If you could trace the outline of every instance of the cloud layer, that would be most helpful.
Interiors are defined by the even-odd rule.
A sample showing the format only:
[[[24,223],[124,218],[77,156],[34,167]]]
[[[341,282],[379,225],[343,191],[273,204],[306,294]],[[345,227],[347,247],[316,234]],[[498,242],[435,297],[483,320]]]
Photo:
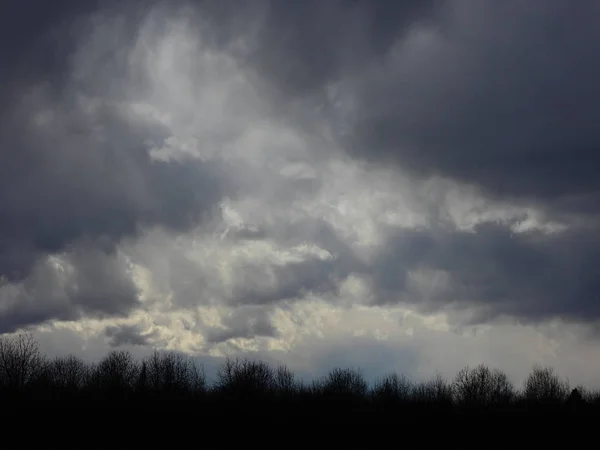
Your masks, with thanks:
[[[457,353],[474,351],[490,363],[510,362],[511,333],[519,333],[532,344],[515,357],[513,373],[521,373],[528,359],[542,358],[568,368],[565,348],[587,355],[600,317],[599,166],[599,67],[593,57],[600,41],[596,25],[600,10],[595,2],[537,1],[416,1],[393,5],[385,1],[250,1],[235,9],[222,2],[86,3],[61,1],[49,6],[33,0],[11,4],[12,21],[1,32],[22,46],[0,44],[0,56],[9,63],[0,80],[0,333],[31,327],[58,343],[68,333],[73,350],[93,341],[101,348],[127,346],[142,352],[154,346],[182,350],[209,358],[245,351],[294,363],[297,369],[312,374],[332,362],[366,364],[373,375],[396,368],[419,375],[436,365],[451,370],[470,359]],[[473,328],[497,343],[487,352],[470,341]],[[453,363],[435,349],[446,339],[459,347]],[[573,371],[582,377],[586,363],[576,362]]]

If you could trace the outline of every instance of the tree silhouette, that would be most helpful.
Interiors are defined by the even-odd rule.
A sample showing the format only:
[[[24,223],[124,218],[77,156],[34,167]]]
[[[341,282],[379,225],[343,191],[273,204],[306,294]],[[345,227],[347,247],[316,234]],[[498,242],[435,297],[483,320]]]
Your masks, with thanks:
[[[275,377],[273,370],[265,362],[246,359],[234,359],[227,358],[219,370],[217,376],[217,389],[226,394],[233,395],[243,398],[257,396],[264,396],[273,392]]]
[[[204,392],[206,385],[206,381],[203,368],[197,366],[192,358],[180,353],[172,352],[167,352],[161,353],[156,351],[149,357],[143,361],[138,379],[138,383],[144,383],[145,387],[155,393],[161,393],[172,398],[193,395]]]
[[[557,404],[565,401],[569,392],[569,385],[568,381],[563,379],[556,374],[552,368],[535,365],[533,370],[526,379],[524,384],[523,395],[526,401],[536,404]]]
[[[39,345],[30,333],[16,335],[11,337],[5,336],[0,336],[0,385],[4,388],[18,390],[22,389],[35,378],[42,365],[42,356],[39,350]]]
[[[600,412],[600,392],[588,390],[580,386],[571,391],[568,381],[555,374],[552,368],[535,366],[524,382],[522,390],[516,391],[504,372],[481,365],[461,369],[449,384],[439,372],[431,379],[415,383],[403,375],[391,373],[378,381],[370,388],[360,369],[337,368],[307,385],[283,364],[273,368],[267,363],[246,358],[226,359],[219,368],[214,385],[208,384],[203,369],[193,357],[182,353],[156,351],[138,363],[128,351],[112,350],[96,364],[88,364],[73,355],[49,359],[42,355],[32,334],[0,336],[0,400],[7,411],[22,407],[61,405],[78,408],[87,405],[117,407],[141,406],[135,414],[142,414],[164,410],[165,402],[177,401],[178,408],[187,404],[199,419],[217,421],[254,418],[271,423],[295,423],[292,419],[308,418],[329,423],[333,421],[370,420],[393,423],[413,417],[441,414],[447,419],[449,414],[479,413],[490,414],[512,412],[520,414],[535,414],[547,412],[576,415]]]
[[[103,396],[113,399],[121,399],[125,397],[132,391],[135,384],[139,377],[139,367],[129,351],[113,350],[99,362],[99,363],[92,371],[91,379],[92,385]]]
[[[452,391],[454,400],[459,404],[470,407],[488,407],[492,405],[506,404],[512,400],[514,396],[514,388],[508,379],[507,375],[498,369],[493,370],[482,364],[472,368],[466,367],[459,371],[452,383]]]
[[[446,406],[452,403],[452,388],[440,373],[437,373],[435,377],[428,381],[426,381],[416,384],[413,390],[413,400],[421,404],[426,404]]]
[[[372,395],[375,400],[378,401],[390,403],[406,403],[410,400],[414,387],[414,383],[404,376],[394,373],[384,377],[382,381],[377,382],[372,390]]]
[[[88,381],[89,373],[89,367],[82,361],[73,355],[71,355],[64,357],[57,357],[48,365],[52,375],[52,381],[55,387],[68,392],[76,392],[84,387]]]
[[[289,370],[286,366],[281,365],[277,367],[277,368],[274,374],[273,383],[273,387],[276,392],[279,396],[290,396],[297,393],[301,387],[301,383],[296,380],[294,373]]]
[[[355,397],[364,397],[368,390],[368,385],[362,374],[359,370],[334,368],[322,382],[321,388],[326,395],[337,397],[344,397],[348,398]]]

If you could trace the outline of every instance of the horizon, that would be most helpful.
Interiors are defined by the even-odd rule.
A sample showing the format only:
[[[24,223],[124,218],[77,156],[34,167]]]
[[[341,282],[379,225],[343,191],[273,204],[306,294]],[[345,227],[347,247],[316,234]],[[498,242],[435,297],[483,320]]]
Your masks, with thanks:
[[[65,389],[62,383],[76,381],[80,390],[93,389],[94,377],[121,377],[129,375],[124,387],[135,392],[138,384],[148,370],[157,372],[157,378],[180,373],[181,381],[172,380],[182,388],[191,387],[196,376],[200,381],[198,389],[203,392],[221,392],[225,386],[233,387],[245,379],[265,383],[265,387],[277,379],[271,389],[285,389],[286,383],[276,384],[284,380],[299,390],[322,389],[327,383],[338,384],[352,390],[352,386],[364,385],[363,395],[374,395],[381,389],[380,395],[395,395],[385,390],[384,386],[395,386],[398,391],[394,394],[414,395],[419,389],[433,384],[442,383],[451,392],[452,402],[461,404],[460,396],[479,392],[473,387],[480,386],[480,390],[505,389],[512,401],[527,397],[527,391],[544,391],[544,387],[556,386],[551,395],[552,399],[565,401],[575,390],[593,405],[600,404],[600,389],[574,384],[551,367],[534,364],[522,383],[515,383],[501,368],[488,366],[482,363],[464,367],[450,376],[437,371],[422,379],[412,379],[403,373],[387,372],[375,378],[369,378],[361,367],[332,366],[325,373],[311,373],[305,378],[280,361],[255,358],[250,355],[214,359],[215,367],[207,366],[202,360],[184,352],[154,349],[145,355],[136,357],[130,350],[113,349],[97,360],[88,361],[74,354],[57,355],[50,357],[42,352],[39,344],[31,332],[0,336],[0,396],[17,394],[21,391],[44,389],[45,372],[49,372],[56,387]],[[264,369],[270,372],[274,380],[263,379]]]

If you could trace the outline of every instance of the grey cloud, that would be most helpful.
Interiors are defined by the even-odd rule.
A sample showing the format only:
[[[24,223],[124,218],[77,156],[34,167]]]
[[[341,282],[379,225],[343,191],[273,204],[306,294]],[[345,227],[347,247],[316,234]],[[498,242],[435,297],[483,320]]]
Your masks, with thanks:
[[[267,231],[263,228],[253,226],[243,225],[239,229],[228,232],[228,237],[237,240],[249,240],[247,241],[263,240],[268,237]]]
[[[151,160],[142,140],[150,138],[160,141],[167,132],[157,124],[137,124],[115,111],[103,108],[97,113],[86,115],[75,103],[54,108],[55,119],[43,131],[17,114],[14,121],[2,127],[0,135],[0,208],[3,212],[0,222],[0,246],[3,250],[0,260],[0,274],[13,279],[23,278],[37,255],[57,252],[79,237],[101,237],[116,243],[123,237],[137,235],[141,226],[164,226],[173,230],[184,230],[198,223],[202,217],[221,196],[218,179],[219,167],[210,163],[201,163],[193,160],[161,162]]]
[[[323,260],[319,258],[311,257],[300,262],[290,262],[283,265],[268,265],[260,264],[237,267],[235,271],[236,280],[232,303],[237,305],[252,304],[271,304],[286,300],[296,299],[310,293],[320,294],[335,291],[338,283],[336,262],[329,260]]]
[[[340,282],[352,273],[371,278],[373,284],[375,301],[380,304],[409,303],[427,313],[450,308],[469,311],[470,317],[466,323],[484,323],[503,316],[508,316],[524,322],[537,323],[557,318],[569,321],[593,323],[599,320],[600,241],[597,236],[597,226],[592,222],[572,226],[564,231],[549,233],[539,230],[516,232],[511,228],[517,223],[482,222],[471,231],[461,231],[449,226],[428,228],[387,230],[390,234],[372,262],[362,261],[331,227],[319,222],[299,222],[271,230],[267,228],[241,229],[242,239],[271,239],[285,247],[303,242],[317,245],[335,255],[330,259],[313,259],[272,268],[274,277],[268,277],[265,266],[240,267],[236,272],[237,277],[234,304],[273,304],[298,297],[305,292],[336,293]],[[414,278],[418,271],[422,278],[416,282]]]
[[[305,218],[296,220],[281,220],[271,224],[258,226],[246,225],[237,230],[230,230],[229,237],[234,240],[239,239],[251,240],[256,239],[267,239],[279,245],[294,246],[309,244],[315,245],[328,252],[335,258],[348,265],[347,272],[360,269],[362,263],[351,246],[340,237],[334,227],[322,219]]]
[[[287,300],[294,300],[308,293],[323,293],[336,292],[339,283],[351,273],[361,269],[364,265],[345,242],[325,222],[309,220],[294,222],[281,220],[270,225],[250,226],[230,229],[225,238],[223,256],[231,273],[231,279],[223,277],[218,265],[208,256],[206,262],[199,262],[189,255],[165,235],[157,234],[147,235],[141,244],[127,247],[128,254],[134,262],[148,268],[153,275],[153,283],[158,291],[165,295],[172,294],[174,305],[179,308],[187,308],[216,302],[242,308],[249,305],[260,306],[279,304]],[[331,257],[322,258],[312,253],[303,253],[298,249],[297,259],[277,262],[263,259],[232,258],[226,247],[252,240],[265,241],[273,246],[274,251],[288,252],[293,247],[307,245],[316,246],[330,253]],[[252,246],[247,251],[252,257]]]
[[[158,334],[155,332],[146,332],[138,325],[119,325],[117,326],[110,326],[105,329],[105,335],[110,338],[110,345],[113,347],[118,347],[123,345],[140,346],[145,346],[149,344],[151,339]]]
[[[599,66],[594,59],[600,48],[600,33],[596,25],[599,9],[596,1],[567,2],[560,0],[522,2],[468,1],[361,2],[343,0],[327,2],[269,1],[253,52],[247,54],[247,63],[269,87],[276,87],[272,99],[281,98],[281,105],[294,105],[293,98],[307,102],[313,118],[345,126],[338,137],[351,155],[379,163],[395,163],[421,176],[441,175],[483,187],[489,195],[536,203],[552,212],[597,213],[599,183],[596,174],[600,137],[596,124],[600,116]],[[325,116],[314,113],[315,106],[325,106]],[[334,99],[328,97],[333,86],[338,90]]]
[[[566,232],[546,235],[540,232],[512,233],[505,226],[480,225],[474,233],[440,229],[399,231],[373,266],[353,265],[352,270],[372,275],[380,301],[419,301],[424,309],[440,309],[450,304],[476,307],[480,314],[474,320],[484,321],[505,313],[532,322],[558,317],[579,321],[594,321],[599,317],[597,292],[598,227],[600,139],[596,124],[600,118],[600,65],[594,61],[599,48],[598,3],[591,0],[575,3],[558,0],[524,2],[516,0],[504,2],[454,0],[428,3],[403,15],[389,2],[354,3],[355,10],[343,2],[329,2],[325,7],[309,2],[286,8],[271,7],[260,39],[267,41],[250,62],[267,82],[275,86],[285,105],[300,98],[312,108],[325,103],[326,113],[317,119],[346,125],[337,137],[351,155],[380,165],[395,164],[419,177],[441,176],[480,187],[486,197],[508,203],[531,206],[571,226]],[[417,269],[435,269],[448,274],[447,287],[425,299],[414,288],[406,274]],[[351,253],[345,253],[333,265],[352,260]],[[333,86],[338,91],[331,100],[327,96]],[[328,274],[332,270],[320,269],[319,273]]]
[[[365,270],[365,264],[357,256],[352,248],[340,238],[331,226],[322,220],[302,220],[288,223],[279,222],[273,226],[257,227],[250,230],[246,227],[231,233],[231,238],[251,239],[256,238],[270,240],[283,249],[305,244],[314,245],[330,254],[325,260],[314,255],[300,261],[288,262],[282,265],[268,264],[239,266],[236,270],[236,279],[233,300],[234,304],[267,304],[274,303],[287,299],[294,299],[311,292],[317,294],[336,293],[340,282],[352,273]]]
[[[249,64],[268,80],[269,84],[287,94],[298,96],[321,94],[328,83],[335,81],[384,55],[397,39],[401,39],[414,24],[430,17],[435,8],[436,0],[416,0],[390,3],[384,0],[365,1],[347,0],[336,0],[321,2],[317,0],[299,1],[271,0],[260,4],[266,5],[256,38],[255,48],[247,56]]]
[[[201,8],[211,26],[206,40],[224,48],[240,36],[249,35],[248,48],[236,55],[275,109],[301,99],[314,119],[346,124],[346,134],[336,137],[353,156],[385,164],[392,162],[420,176],[440,175],[483,187],[489,196],[538,204],[552,214],[577,213],[598,214],[600,186],[596,172],[600,142],[595,123],[600,117],[599,65],[593,62],[600,40],[596,18],[599,11],[596,1],[583,0],[575,4],[559,1],[421,1],[407,2],[334,0],[330,2],[275,0],[249,2],[237,11],[223,2],[203,2]],[[133,2],[109,43],[91,35],[90,54],[76,53],[79,44],[65,33],[56,33],[57,25],[97,7],[64,0],[46,12],[47,2],[20,1],[19,11],[34,10],[39,14],[1,27],[0,53],[8,68],[0,76],[0,228],[1,330],[53,319],[75,320],[83,315],[124,315],[138,306],[136,289],[115,249],[124,238],[136,238],[143,228],[158,226],[179,233],[197,225],[225,193],[278,197],[282,203],[318,193],[322,179],[295,180],[274,176],[261,185],[262,170],[240,170],[239,179],[225,182],[222,163],[193,160],[154,161],[148,154],[149,146],[160,147],[172,132],[164,125],[143,120],[109,103],[85,103],[97,94],[107,99],[134,98],[147,87],[144,73],[130,72],[128,53],[144,8]],[[282,265],[238,265],[231,305],[268,305],[309,292],[335,292],[339,281],[354,272],[373,276],[379,302],[413,301],[433,310],[449,304],[482,306],[482,321],[504,313],[533,321],[559,316],[586,321],[597,319],[598,263],[597,222],[590,220],[558,235],[516,234],[501,226],[485,225],[470,233],[448,230],[403,230],[395,235],[372,266],[364,262],[324,221],[288,223],[231,232],[230,239],[265,239],[287,246],[311,242],[333,254],[333,260],[316,258]],[[183,256],[175,261],[166,283],[175,290],[175,301],[185,306],[205,301],[197,297],[223,293],[209,274],[195,273]],[[413,290],[408,272],[421,268],[442,270],[450,275],[446,291],[427,298]],[[270,331],[266,323],[234,319],[226,332],[211,332],[214,341]],[[64,252],[76,269],[65,281],[44,258]],[[314,114],[313,106],[329,102],[323,115]],[[115,341],[132,330],[110,330]],[[352,104],[341,113],[334,104],[338,100]],[[98,25],[102,13],[80,23]],[[243,21],[244,16],[261,24],[256,30]],[[75,78],[71,71],[78,60],[82,69]],[[333,85],[339,90],[335,101],[328,97]],[[4,42],[23,42],[20,48]]]
[[[600,66],[593,57],[600,49],[600,34],[596,25],[599,10],[597,2],[585,1],[574,4],[562,1],[506,2],[470,2],[452,1],[440,10],[436,24],[413,30],[389,55],[388,61],[355,84],[357,108],[352,120],[351,153],[371,160],[397,163],[423,176],[442,175],[483,187],[489,195],[524,200],[574,212],[597,213],[599,183],[594,168],[600,165],[599,153],[600,137],[596,124],[600,116],[600,91],[596,81],[600,74]],[[596,206],[588,199],[585,205],[576,199],[591,196],[596,200]]]
[[[267,155],[265,159],[266,163],[260,167],[249,167],[247,162],[242,159],[230,160],[229,163],[236,166],[235,191],[250,196],[259,196],[274,207],[286,207],[296,200],[314,198],[323,186],[323,180],[316,176],[312,178],[296,178],[284,176],[277,172],[277,168],[271,167],[279,165],[284,168],[289,164],[293,164],[292,156],[285,159],[279,155],[279,161],[274,164],[275,157]],[[319,163],[313,158],[319,158],[310,154],[310,164]],[[286,148],[281,148],[279,153],[285,156]]]
[[[244,338],[251,339],[257,337],[276,337],[278,334],[277,329],[274,327],[268,314],[270,309],[264,307],[246,306],[244,307],[236,308],[231,314],[223,319],[223,324],[224,328],[213,328],[208,330],[205,334],[205,339],[210,343],[220,343],[236,338]]]
[[[47,259],[38,261],[29,275],[23,281],[16,283],[4,282],[0,287],[0,333],[10,332],[20,328],[52,320],[77,320],[84,316],[101,318],[110,316],[124,317],[131,311],[139,306],[138,291],[131,277],[126,260],[121,256],[96,244],[89,243],[78,243],[56,260]]]
[[[386,252],[381,254],[373,269],[373,279],[377,289],[379,301],[386,303],[401,301],[413,302],[425,310],[435,310],[447,307],[468,308],[475,313],[473,321],[484,322],[503,316],[509,316],[528,322],[537,322],[557,318],[579,322],[592,323],[600,319],[600,306],[598,294],[600,274],[600,242],[594,229],[573,229],[554,234],[548,234],[538,231],[515,233],[504,225],[488,223],[476,226],[475,232],[445,230],[403,230],[389,240]],[[426,295],[408,282],[408,274],[418,269],[427,269],[441,271],[449,276],[440,289],[431,291],[432,295]],[[437,283],[432,274],[427,283]]]
[[[58,0],[50,3],[43,0],[8,0],[2,4],[2,14],[0,18],[0,56],[4,63],[0,79],[5,82],[16,77],[29,79],[33,78],[39,78],[39,71],[46,71],[52,75],[61,76],[59,63],[56,59],[66,55],[57,50],[64,48],[55,44],[69,45],[69,41],[61,40],[54,32],[54,28],[59,24],[64,24],[83,13],[94,9],[94,2],[80,2],[76,0]]]
[[[104,17],[91,1],[85,8],[79,2],[59,1],[47,12],[47,2],[11,2],[13,36],[0,44],[0,54],[6,56],[6,69],[0,77],[0,193],[0,279],[3,283],[0,319],[3,331],[52,319],[74,320],[84,315],[124,315],[138,305],[137,293],[126,264],[117,257],[117,247],[124,238],[135,238],[147,227],[161,227],[170,232],[183,232],[202,223],[226,191],[223,163],[187,158],[164,161],[151,158],[150,147],[161,147],[172,132],[163,123],[142,117],[114,100],[128,99],[110,90],[114,86],[135,85],[119,57],[127,53],[137,26],[133,19],[145,10],[131,6],[121,8],[126,24],[109,36],[114,42],[96,48],[86,40],[87,34],[111,20],[113,2],[103,4]],[[64,255],[74,268],[72,273],[64,279],[46,260],[49,255]],[[119,47],[120,52],[110,52],[111,45]],[[21,43],[12,49],[5,42]],[[78,66],[87,70],[75,76]],[[102,67],[113,67],[114,71],[104,72]],[[90,25],[88,30],[80,28],[82,24]]]
[[[252,240],[266,241],[273,244],[275,251],[287,252],[293,246],[315,245],[330,253],[332,257],[322,258],[313,254],[298,254],[298,260],[276,262],[262,259],[241,261],[236,259],[227,262],[232,274],[231,280],[222,278],[219,268],[209,261],[205,264],[200,264],[178,250],[171,247],[165,248],[163,243],[154,247],[152,236],[144,242],[144,248],[133,248],[130,253],[135,261],[151,269],[157,288],[173,294],[173,302],[177,307],[186,308],[218,302],[243,309],[247,306],[266,306],[278,304],[287,300],[295,300],[309,293],[320,294],[337,292],[339,282],[363,266],[350,247],[339,238],[331,227],[320,221],[307,221],[292,224],[281,221],[272,226],[251,227],[247,226],[230,230],[224,244]],[[230,259],[225,250],[223,258]]]

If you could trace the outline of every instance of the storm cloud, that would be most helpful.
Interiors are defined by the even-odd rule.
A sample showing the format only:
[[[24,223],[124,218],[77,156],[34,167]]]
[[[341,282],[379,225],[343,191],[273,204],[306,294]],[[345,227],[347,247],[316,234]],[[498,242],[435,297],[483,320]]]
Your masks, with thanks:
[[[263,35],[279,32],[282,38],[261,46],[254,66],[277,85],[287,100],[300,96],[314,106],[318,104],[337,135],[342,148],[351,156],[380,167],[392,165],[418,179],[444,178],[476,188],[487,199],[535,209],[548,220],[558,220],[567,230],[550,234],[542,232],[516,233],[506,224],[481,225],[471,232],[436,230],[435,226],[417,233],[400,230],[389,242],[372,271],[376,290],[382,289],[380,296],[419,302],[420,296],[406,291],[404,264],[440,269],[458,291],[437,300],[442,303],[482,303],[492,316],[503,313],[535,320],[552,316],[594,321],[598,318],[595,259],[600,247],[596,237],[600,186],[596,172],[600,164],[600,134],[596,128],[600,113],[599,65],[593,56],[600,50],[600,36],[596,24],[600,11],[596,2],[586,1],[574,5],[559,0],[546,2],[404,2],[400,7],[371,2],[333,2],[322,8],[312,5],[285,7],[272,1]],[[277,55],[274,71],[264,62]]]
[[[596,329],[600,318],[600,186],[599,169],[600,66],[594,59],[600,48],[600,6],[592,0],[566,1],[419,0],[402,2],[346,0],[251,0],[240,3],[209,1],[45,2],[30,0],[8,3],[7,14],[0,14],[0,57],[5,61],[0,80],[0,333],[28,327],[76,336],[100,346],[162,347],[217,357],[236,351],[303,361],[298,366],[351,360],[346,342],[362,342],[358,354],[376,374],[379,368],[429,365],[424,355],[447,338],[471,350],[463,335],[469,327],[492,326],[502,347],[491,358],[503,359],[515,342],[499,337],[510,326],[534,341],[538,327],[557,322],[591,340],[581,329]],[[374,347],[402,359],[392,363],[379,361]],[[322,360],[312,361],[305,354],[323,344]]]
[[[599,165],[597,121],[600,116],[598,78],[600,67],[593,56],[599,51],[600,37],[596,23],[600,11],[596,1],[583,1],[573,5],[561,0],[526,2],[457,1],[403,2],[392,5],[388,2],[335,1],[323,5],[312,2],[270,2],[260,30],[256,52],[251,54],[250,64],[277,87],[287,101],[300,96],[325,109],[329,120],[335,123],[348,153],[374,163],[394,163],[423,177],[438,175],[481,186],[489,195],[521,201],[525,199],[570,212],[593,213],[598,187],[595,169]]]
[[[350,83],[357,106],[349,121],[357,129],[352,152],[372,160],[393,161],[423,176],[440,175],[482,187],[489,195],[521,201],[525,200],[572,213],[597,213],[597,193],[600,187],[595,171],[599,164],[598,149],[600,138],[596,125],[600,115],[600,90],[596,82],[600,69],[594,57],[600,48],[600,36],[596,23],[600,11],[596,2],[586,1],[573,5],[563,1],[505,2],[484,2],[456,1],[445,3],[432,23],[414,27],[404,40],[399,40],[383,61]]]
[[[138,346],[149,346],[151,339],[157,334],[152,332],[146,333],[137,325],[120,325],[118,326],[110,326],[106,328],[105,333],[110,339],[110,345],[113,347],[117,347],[125,345]]]
[[[93,305],[90,310],[124,314],[137,301],[132,281],[119,281],[126,273],[109,256],[88,272],[87,265],[95,265],[96,254],[114,254],[121,239],[134,237],[148,227],[158,226],[180,233],[198,225],[223,195],[219,178],[220,164],[185,158],[165,161],[154,158],[151,153],[152,148],[161,148],[172,133],[170,129],[134,104],[116,101],[106,86],[126,84],[128,74],[113,74],[114,82],[103,71],[91,74],[81,83],[76,80],[84,61],[93,61],[100,49],[90,48],[85,33],[78,36],[84,44],[66,40],[67,47],[60,47],[60,42],[78,29],[66,19],[83,20],[80,7],[72,10],[70,2],[59,2],[47,15],[43,8],[28,23],[23,6],[15,6],[13,13],[24,25],[8,27],[15,33],[12,40],[23,46],[16,49],[3,44],[2,51],[14,64],[8,68],[2,90],[0,141],[0,277],[6,282],[31,284],[40,280],[47,289],[52,281],[53,268],[38,276],[34,268],[48,264],[45,258],[73,252],[77,254],[74,267],[78,288],[70,291],[65,301],[56,302],[34,297],[53,295],[31,285],[26,288],[28,300],[18,300],[2,319],[6,330],[45,319],[78,317],[70,308],[71,304]],[[53,43],[57,45],[56,58],[47,64],[28,57]],[[123,283],[131,284],[124,293],[108,292],[104,285],[118,290]],[[77,247],[80,241],[85,241],[90,254],[81,255]],[[26,304],[34,310],[36,301],[42,311],[22,311]],[[91,53],[82,56],[80,47]],[[87,281],[78,279],[84,272]],[[97,87],[93,93],[86,86]],[[110,58],[103,63],[109,64],[114,60]],[[11,327],[9,317],[15,319]]]
[[[380,302],[414,302],[422,308],[431,311],[451,305],[473,311],[471,321],[476,324],[503,316],[516,317],[523,321],[536,323],[557,317],[578,322],[596,322],[600,314],[598,293],[600,242],[595,228],[574,229],[554,234],[539,231],[515,232],[502,224],[483,223],[468,231],[430,230],[424,232],[409,230],[397,232],[388,242],[388,248],[374,265],[374,278]]]
[[[134,309],[139,306],[138,289],[131,277],[130,268],[125,257],[112,249],[99,246],[93,242],[76,242],[60,254],[39,259],[22,281],[10,283],[5,280],[0,285],[0,332],[10,332],[18,328],[53,320],[73,321],[86,317],[125,317]]]

